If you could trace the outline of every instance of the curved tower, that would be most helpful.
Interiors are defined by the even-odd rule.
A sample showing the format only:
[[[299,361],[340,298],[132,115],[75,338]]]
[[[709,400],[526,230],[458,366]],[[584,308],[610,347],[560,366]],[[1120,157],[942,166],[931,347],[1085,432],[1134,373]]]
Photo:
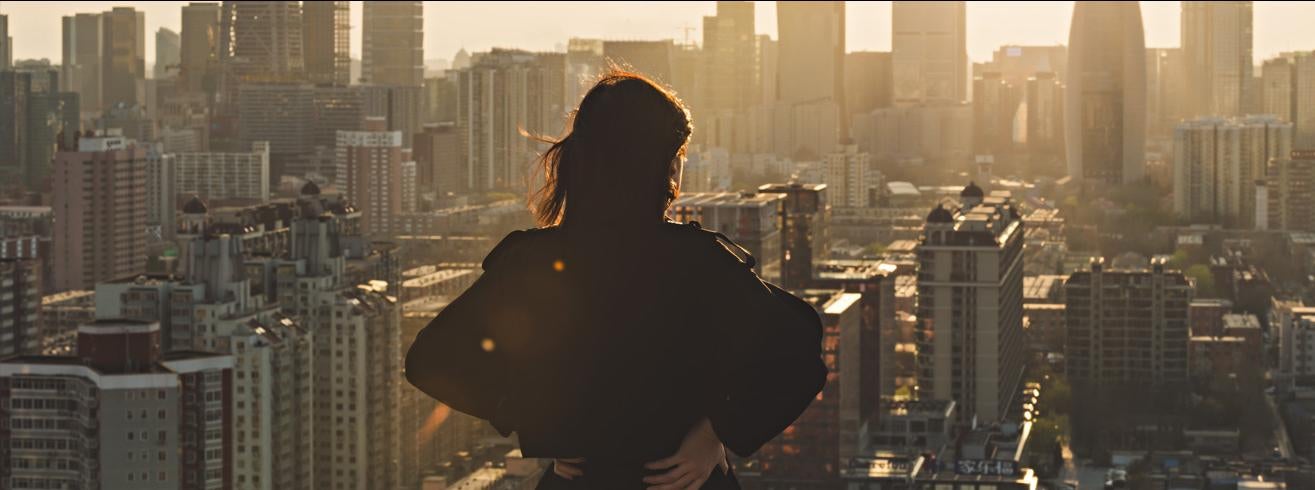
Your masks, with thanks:
[[[1117,184],[1141,181],[1145,172],[1144,150],[1146,117],[1145,43],[1139,5],[1135,2],[1076,2],[1070,32],[1067,86],[1065,93],[1065,129],[1067,161],[1070,175],[1083,182]]]

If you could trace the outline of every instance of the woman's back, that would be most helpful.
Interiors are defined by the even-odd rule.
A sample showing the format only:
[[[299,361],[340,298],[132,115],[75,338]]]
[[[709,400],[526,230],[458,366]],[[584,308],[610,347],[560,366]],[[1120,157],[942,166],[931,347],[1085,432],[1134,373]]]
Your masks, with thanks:
[[[751,452],[790,423],[824,381],[825,369],[819,358],[820,336],[805,313],[791,309],[761,283],[746,264],[710,233],[673,222],[619,230],[583,230],[555,227],[512,233],[485,260],[485,275],[424,330],[408,358],[407,372],[413,383],[457,408],[491,420],[501,431],[518,431],[525,456],[582,456],[595,461],[639,464],[672,454],[691,425],[704,416],[715,418],[725,405],[728,389],[741,394],[740,399],[804,398],[803,404],[749,406],[717,432],[724,437],[744,437],[744,445],[727,442],[734,451]],[[477,393],[461,393],[426,374],[467,374],[463,388]],[[453,373],[452,368],[486,367]],[[446,336],[441,323],[452,324]]]
[[[576,482],[575,488],[642,488],[643,465],[683,452],[693,434],[698,445],[748,455],[792,423],[822,387],[827,373],[820,357],[820,321],[811,306],[759,280],[747,265],[711,232],[662,220],[678,191],[684,152],[692,127],[687,110],[672,93],[637,74],[613,72],[603,77],[584,97],[567,136],[553,142],[542,158],[546,181],[533,209],[544,228],[511,233],[484,259],[485,274],[421,332],[407,357],[407,377],[414,385],[453,408],[489,420],[502,434],[518,433],[525,457],[585,458],[584,483]],[[708,478],[708,466],[675,465],[671,473]],[[713,450],[698,465],[717,463]]]

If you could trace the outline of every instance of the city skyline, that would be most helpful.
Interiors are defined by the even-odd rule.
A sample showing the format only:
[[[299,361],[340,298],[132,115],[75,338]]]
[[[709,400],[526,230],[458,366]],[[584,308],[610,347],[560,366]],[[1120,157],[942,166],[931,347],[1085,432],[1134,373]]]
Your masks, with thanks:
[[[616,39],[683,39],[702,40],[701,17],[715,14],[715,2],[680,2],[609,4],[570,2],[555,4],[551,12],[526,8],[527,2],[459,2],[438,4],[425,2],[425,60],[450,59],[460,48],[472,53],[498,47],[548,51],[564,48],[569,37]],[[989,61],[992,52],[1002,45],[1066,45],[1074,2],[969,2],[967,6],[967,44],[969,61]],[[0,13],[25,21],[11,23],[15,59],[47,59],[57,63],[60,57],[60,16],[105,11],[124,2],[81,1],[56,3],[7,1],[0,5]],[[1302,19],[1315,17],[1315,2],[1285,2],[1255,1],[1254,18],[1255,27],[1254,58],[1256,63],[1285,51],[1315,49],[1315,41],[1303,36]],[[848,2],[847,8],[846,51],[891,51],[892,2]],[[1141,2],[1147,48],[1176,47],[1180,44],[1180,2]],[[190,2],[153,2],[135,7],[146,13],[146,62],[151,65],[155,59],[154,33],[162,27],[178,32],[182,26],[178,8]],[[778,38],[774,2],[755,2],[756,32]],[[361,60],[362,36],[362,2],[353,0],[351,8],[351,57]],[[476,20],[500,19],[499,25],[489,26]],[[1026,9],[1026,20],[1018,21],[1020,7]]]

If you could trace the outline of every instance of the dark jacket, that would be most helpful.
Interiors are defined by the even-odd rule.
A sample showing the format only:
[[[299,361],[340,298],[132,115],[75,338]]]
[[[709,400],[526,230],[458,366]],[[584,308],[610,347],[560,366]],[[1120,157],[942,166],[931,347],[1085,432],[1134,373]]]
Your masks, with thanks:
[[[828,372],[821,358],[821,324],[810,305],[759,280],[749,267],[747,254],[737,254],[714,234],[689,225],[668,222],[600,231],[552,227],[510,233],[484,260],[485,274],[422,330],[406,358],[407,379],[424,392],[455,409],[490,421],[503,434],[516,432],[526,457],[585,457],[591,472],[607,466],[632,468],[673,454],[693,423],[707,416],[728,450],[747,457],[793,422],[821,390]]]

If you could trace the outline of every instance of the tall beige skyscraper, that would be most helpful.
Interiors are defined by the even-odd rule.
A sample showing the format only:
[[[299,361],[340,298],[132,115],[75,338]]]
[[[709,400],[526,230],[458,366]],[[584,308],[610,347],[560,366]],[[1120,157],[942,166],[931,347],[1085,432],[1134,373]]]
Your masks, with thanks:
[[[745,111],[756,103],[759,82],[754,10],[754,2],[738,1],[718,1],[716,15],[703,17],[703,60],[707,78],[704,82],[706,89],[703,110],[714,111],[728,110]]]
[[[102,13],[79,13],[73,16],[63,16],[62,21],[62,49],[60,82],[61,90],[79,93],[80,98],[81,111],[98,112],[102,106],[101,86],[102,70]]]
[[[843,108],[845,37],[845,10],[843,2],[777,2],[777,10],[779,41],[776,46],[779,66],[789,68],[778,72],[778,100],[787,103],[798,103],[828,98]]]
[[[1229,116],[1240,115],[1253,70],[1252,51],[1253,36],[1252,27],[1252,1],[1183,1],[1182,5],[1181,24],[1181,44],[1185,57],[1188,85],[1188,114]]]
[[[1138,3],[1094,1],[1075,4],[1070,32],[1068,77],[1065,98],[1065,133],[1069,173],[1076,180],[1096,183],[1117,184],[1141,181],[1145,173],[1144,147],[1146,119],[1146,53],[1140,9]]]
[[[966,51],[966,2],[896,1],[893,5],[892,53],[893,59],[894,95],[896,102],[913,102],[940,101],[959,102],[967,100],[968,62]]]
[[[145,104],[145,14],[130,7],[116,7],[102,15],[102,93],[104,104],[108,107],[121,103],[131,106]]]
[[[363,11],[362,48],[362,81],[376,85],[423,86],[423,2],[413,1],[371,1],[364,3]]]
[[[218,60],[220,6],[216,3],[202,3],[194,2],[182,8],[179,63],[179,73],[181,85],[186,91],[194,93],[203,91],[208,85],[213,89],[217,74]]]
[[[304,2],[303,7],[303,40],[305,63],[308,77],[312,83],[345,86],[350,84],[350,1],[321,1],[319,2]]]

